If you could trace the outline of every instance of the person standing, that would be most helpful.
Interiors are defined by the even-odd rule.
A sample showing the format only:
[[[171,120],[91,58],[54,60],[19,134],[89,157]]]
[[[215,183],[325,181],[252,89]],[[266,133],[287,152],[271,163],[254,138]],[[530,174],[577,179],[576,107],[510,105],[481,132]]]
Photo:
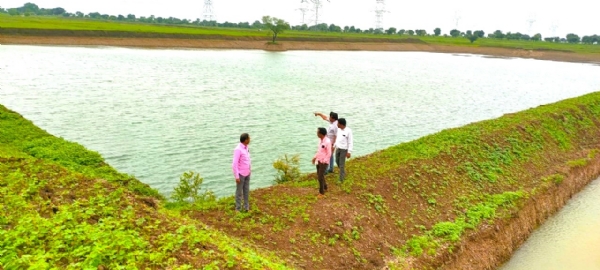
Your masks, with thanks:
[[[330,158],[332,155],[332,146],[330,141],[328,137],[326,137],[327,133],[327,129],[320,127],[317,131],[317,135],[319,139],[318,149],[315,155],[312,160],[312,163],[316,165],[318,177],[319,185],[319,198],[323,196],[327,190],[327,185],[325,179],[325,172],[329,164]]]
[[[330,124],[327,130],[327,136],[331,142],[332,146],[332,153],[333,153],[336,140],[336,136],[338,129],[337,120],[338,122],[338,114],[334,112],[330,112],[329,118],[325,115],[321,113],[317,112],[315,112],[315,116],[320,116],[324,120],[329,121]],[[334,165],[334,155],[332,154],[330,158],[329,165],[327,169],[326,174],[329,173],[333,173]]]
[[[242,210],[242,198],[243,200],[243,208],[245,211],[249,211],[249,185],[251,173],[251,161],[248,146],[250,142],[250,137],[248,133],[243,133],[240,137],[240,142],[234,150],[232,167],[236,183],[235,206],[235,210],[239,212]]]
[[[351,153],[353,149],[353,137],[352,130],[346,126],[346,118],[340,118],[337,122],[338,128],[336,141],[335,146],[336,150],[335,154],[336,158],[336,162],[340,170],[339,177],[340,184],[343,182],[346,175],[345,170],[345,163],[346,159],[351,157]]]

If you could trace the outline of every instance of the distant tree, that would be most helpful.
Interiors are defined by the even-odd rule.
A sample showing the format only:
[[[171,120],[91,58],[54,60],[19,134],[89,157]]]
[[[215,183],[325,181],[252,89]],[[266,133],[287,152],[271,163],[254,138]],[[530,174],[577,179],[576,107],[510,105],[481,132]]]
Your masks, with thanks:
[[[476,30],[478,31],[474,31],[473,34],[477,36],[479,37],[477,38],[484,38],[485,36],[485,32],[482,30]]]
[[[392,35],[397,33],[397,29],[393,27],[390,27],[389,29],[385,31],[387,33],[385,34]]]
[[[415,33],[419,36],[423,36],[427,35],[427,34],[426,30],[419,29],[421,30],[416,30]]]
[[[468,36],[474,35],[473,34],[471,30],[467,30],[465,35]]]
[[[399,29],[397,33],[400,35],[404,35],[406,32],[406,30],[404,29],[400,29],[400,31]]]
[[[330,32],[342,32],[342,28],[341,27],[334,24],[330,24],[332,25],[329,25],[328,30]]]
[[[7,13],[7,12],[4,8],[0,7],[0,13]]]
[[[408,35],[412,35],[411,36],[415,34],[415,31],[413,30],[409,30],[407,31]]]
[[[357,33],[361,33],[364,31],[359,28],[356,28],[355,31]]]
[[[591,36],[584,36],[581,38],[581,42],[585,44],[593,44],[594,42],[594,38]]]
[[[353,26],[352,25],[349,29],[349,32],[353,33],[356,32],[356,28]]]
[[[23,5],[23,7],[16,9],[20,12],[18,13],[24,13],[28,12],[33,14],[37,14],[40,9],[39,8],[36,4],[28,2]]]
[[[84,14],[82,12],[78,11],[75,13],[75,16],[80,18],[84,17]]]
[[[525,34],[521,36],[521,40],[526,40],[527,41],[531,40],[531,37],[529,35]]]
[[[125,20],[126,17],[120,14],[117,16],[117,19],[123,21],[121,20]]]
[[[532,37],[533,42],[534,41],[541,41],[542,39],[542,35],[540,33],[538,33],[536,34]]]
[[[435,28],[433,32],[434,32],[435,36],[440,36],[441,32],[441,29],[439,28]]]
[[[495,36],[493,37],[497,39],[501,39],[505,38],[505,34],[500,30],[496,30],[493,35]]]
[[[253,28],[259,28],[257,29],[263,28],[263,25],[260,21],[256,20],[252,25]]]
[[[343,30],[343,32],[347,33],[351,31],[349,31],[350,29],[350,27],[349,26],[345,26]]]
[[[263,16],[262,21],[263,24],[271,31],[272,35],[272,42],[275,43],[276,41],[277,36],[290,28],[289,24],[283,20],[273,17],[267,16]]]
[[[479,37],[477,35],[471,34],[472,35],[467,35],[466,38],[472,43],[474,43]]]
[[[384,33],[383,29],[377,28],[379,29],[376,29],[372,32],[375,34],[379,34],[377,35],[382,34]]]
[[[520,33],[519,32],[515,33],[508,32],[506,35],[506,38],[510,40],[517,40],[521,39],[523,35]]]
[[[450,31],[450,35],[453,37],[457,37],[460,36],[461,32],[458,30],[454,29]]]
[[[569,44],[570,43],[579,43],[581,39],[580,38],[578,35],[571,33],[566,36],[566,39]]]
[[[136,20],[136,16],[133,14],[128,14],[127,17],[127,19],[131,21],[135,21]],[[196,20],[199,22],[199,19]]]
[[[101,18],[101,14],[97,12],[92,12],[94,13],[89,13],[88,15],[90,18],[97,19]]]
[[[543,39],[545,40],[543,41],[550,42],[554,42],[555,38],[553,37],[547,37]]]
[[[67,12],[66,11],[64,8],[58,7],[57,8],[53,8],[51,12],[52,12],[52,15],[61,15]]]
[[[300,30],[303,31],[307,31],[309,29],[307,25],[308,24],[302,24],[304,25],[300,26]]]

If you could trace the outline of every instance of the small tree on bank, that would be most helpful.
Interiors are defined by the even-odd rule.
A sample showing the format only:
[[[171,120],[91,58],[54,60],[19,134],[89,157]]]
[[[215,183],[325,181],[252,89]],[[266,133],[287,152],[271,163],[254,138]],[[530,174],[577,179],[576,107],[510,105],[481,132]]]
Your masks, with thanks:
[[[266,27],[271,31],[272,35],[272,43],[275,43],[276,41],[277,36],[282,33],[286,30],[290,29],[290,27],[288,23],[281,19],[280,19],[273,17],[267,16],[263,16],[262,21],[264,26]]]
[[[273,168],[277,169],[277,175],[275,179],[275,183],[280,184],[288,182],[292,182],[296,181],[300,178],[301,174],[300,169],[300,156],[298,155],[288,156],[287,154],[282,157],[278,158],[273,164]]]
[[[472,34],[470,35],[466,35],[466,38],[471,42],[469,43],[474,43],[479,37],[476,35]]]

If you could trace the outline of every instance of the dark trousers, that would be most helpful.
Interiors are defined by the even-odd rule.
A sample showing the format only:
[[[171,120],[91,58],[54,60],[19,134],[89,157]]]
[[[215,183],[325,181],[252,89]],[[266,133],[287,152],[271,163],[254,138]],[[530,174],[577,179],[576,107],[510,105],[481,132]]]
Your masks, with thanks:
[[[342,182],[343,182],[346,175],[345,171],[345,167],[346,155],[348,151],[347,149],[336,149],[335,155],[336,157],[336,162],[339,168],[339,181]]]
[[[317,170],[319,185],[319,193],[321,194],[325,194],[325,191],[327,191],[327,186],[325,178],[325,171],[327,170],[328,166],[328,164],[322,163],[319,162],[316,166]]]
[[[249,189],[250,175],[246,176],[240,175],[239,174],[240,183],[237,183],[236,187],[235,202],[235,208],[237,211],[241,211],[243,205],[243,209],[247,211],[249,210]]]

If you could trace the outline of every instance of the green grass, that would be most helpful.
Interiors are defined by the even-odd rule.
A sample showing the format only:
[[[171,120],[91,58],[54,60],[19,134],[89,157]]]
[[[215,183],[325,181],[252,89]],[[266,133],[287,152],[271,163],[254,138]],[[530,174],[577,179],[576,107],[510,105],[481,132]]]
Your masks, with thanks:
[[[80,18],[70,18],[46,16],[33,16],[25,17],[0,14],[0,28],[13,28],[59,30],[118,31],[136,33],[177,34],[239,38],[247,37],[252,38],[264,38],[268,40],[268,31],[260,31],[256,29],[239,29],[203,27],[188,25],[182,26],[109,21]],[[544,42],[505,40],[482,38],[471,44],[467,38],[437,37],[433,36],[379,35],[360,33],[345,33],[298,31],[290,30],[280,35],[280,40],[293,39],[307,39],[319,41],[347,41],[351,42],[386,41],[405,41],[409,39],[417,39],[429,44],[440,45],[472,47],[494,47],[533,50],[552,50],[582,53],[600,53],[600,45],[574,44],[568,44]]]
[[[119,172],[107,164],[104,159],[96,152],[88,150],[79,144],[67,141],[61,138],[57,138],[35,126],[35,125],[18,114],[7,109],[0,104],[0,144],[6,149],[11,148],[13,155],[26,155],[60,165],[73,172],[78,172],[90,177],[96,177],[121,184],[136,192],[141,195],[152,196],[160,199],[162,196],[155,190],[131,176]]]
[[[51,136],[17,114],[0,106],[0,269],[145,269],[221,269],[225,268],[256,269],[288,269],[280,260],[264,252],[258,252],[246,242],[231,238],[199,222],[163,208],[158,192],[141,183],[135,178],[119,173],[105,163],[98,153],[87,150],[83,146]]]

